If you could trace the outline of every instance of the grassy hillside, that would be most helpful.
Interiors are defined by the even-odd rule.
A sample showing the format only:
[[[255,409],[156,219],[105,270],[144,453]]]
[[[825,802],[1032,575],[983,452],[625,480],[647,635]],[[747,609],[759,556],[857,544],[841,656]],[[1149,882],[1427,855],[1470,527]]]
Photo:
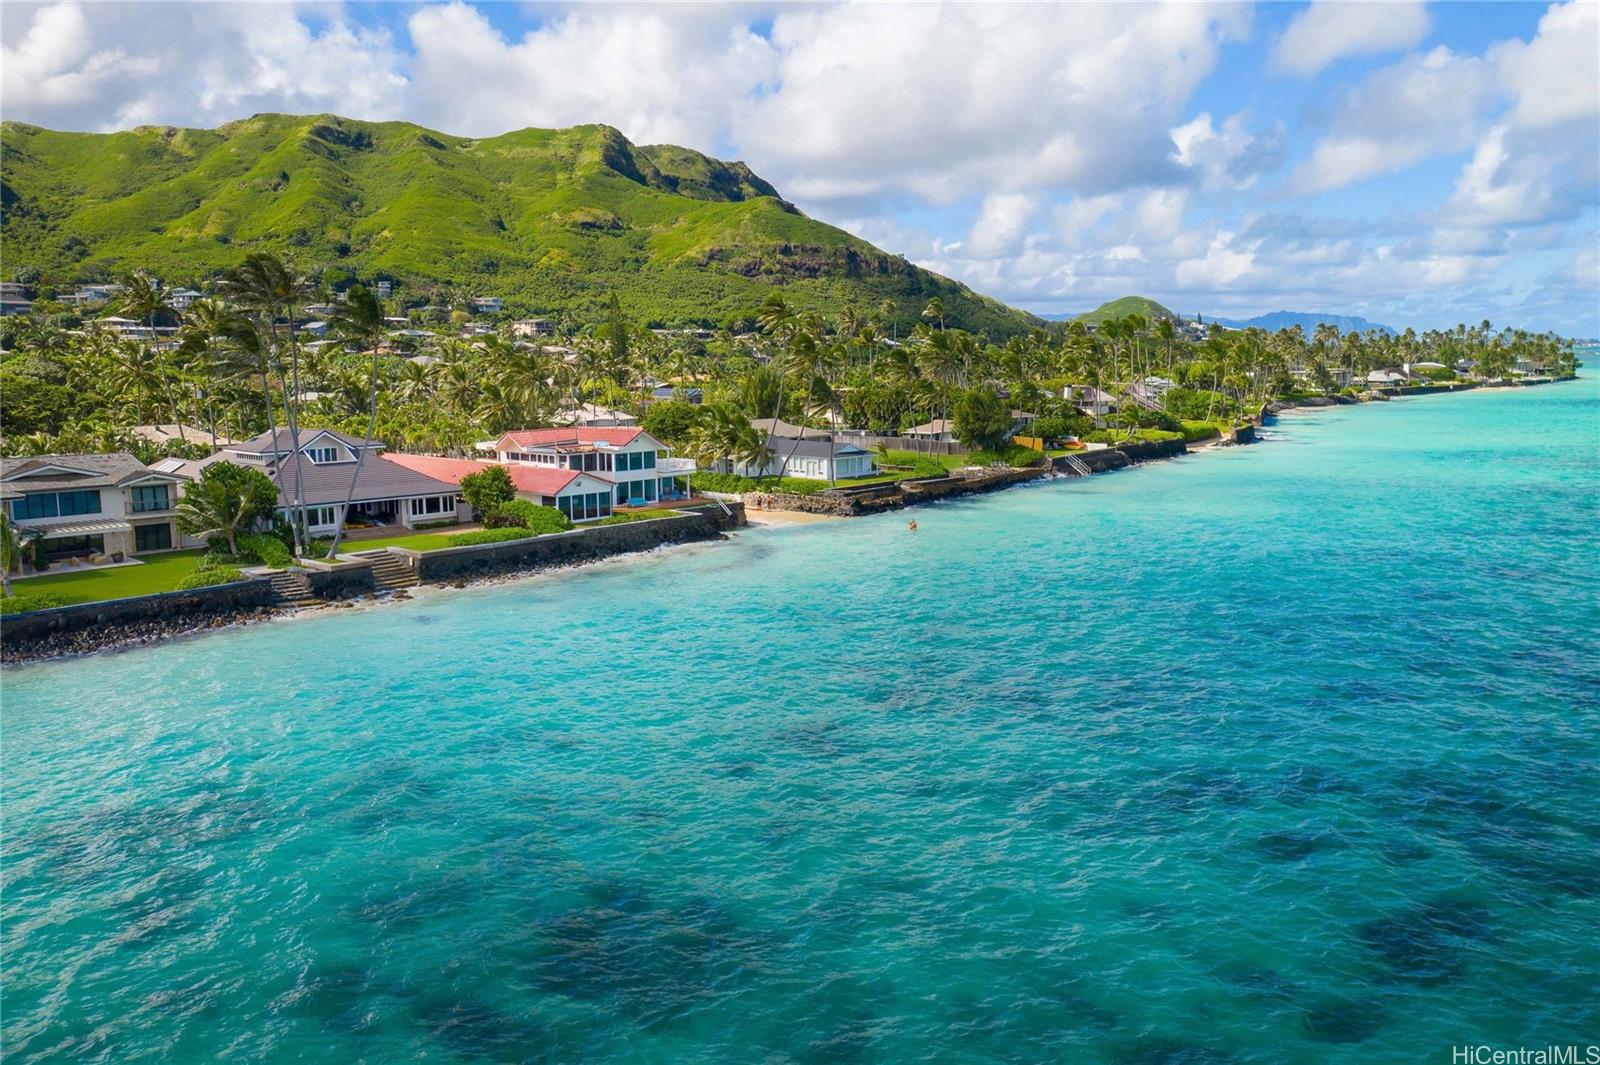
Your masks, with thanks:
[[[610,126],[527,129],[485,139],[454,137],[406,123],[265,114],[210,130],[147,127],[111,134],[65,133],[5,122],[0,177],[6,269],[35,268],[45,286],[103,279],[139,266],[174,284],[202,283],[258,247],[287,251],[305,268],[325,268],[331,277],[386,277],[401,281],[404,296],[419,297],[441,284],[504,297],[513,313],[569,312],[593,321],[614,289],[631,317],[658,322],[716,321],[754,308],[777,286],[797,307],[833,312],[852,302],[866,310],[892,298],[904,326],[913,323],[928,297],[940,296],[951,323],[1003,335],[1038,321],[801,213],[746,167],[673,146],[635,146]]]
[[[1144,297],[1128,296],[1107,302],[1094,310],[1078,316],[1076,319],[1090,325],[1098,325],[1108,320],[1119,318],[1132,314],[1141,315],[1149,321],[1153,321],[1158,318],[1179,319],[1178,315],[1156,301]]]

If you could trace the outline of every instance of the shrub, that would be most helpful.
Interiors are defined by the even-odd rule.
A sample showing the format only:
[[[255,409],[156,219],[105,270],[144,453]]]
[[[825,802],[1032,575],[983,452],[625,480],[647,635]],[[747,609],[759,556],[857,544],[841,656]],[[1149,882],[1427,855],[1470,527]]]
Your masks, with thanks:
[[[1220,430],[1218,426],[1208,421],[1182,420],[1181,427],[1183,437],[1186,441],[1191,442],[1208,439],[1219,434]]]
[[[217,564],[210,564],[201,566],[180,581],[177,586],[177,590],[188,590],[214,586],[244,579],[240,570],[235,567]]]
[[[264,565],[276,568],[282,568],[288,566],[292,560],[290,550],[281,540],[274,536],[262,533],[242,535],[237,538],[240,557],[254,560]]]
[[[967,447],[1000,449],[1010,434],[1012,422],[1010,405],[990,388],[976,388],[963,391],[956,398],[952,412],[955,436]]]
[[[64,602],[59,596],[43,593],[22,593],[0,598],[0,616],[62,606]]]
[[[1032,433],[1049,441],[1063,440],[1072,437],[1080,437],[1094,429],[1094,419],[1090,416],[1074,414],[1070,415],[1044,415],[1037,419],[1032,428]]]
[[[539,505],[526,500],[514,499],[500,506],[488,514],[484,520],[485,527],[496,529],[523,529],[542,534],[566,531],[574,527],[572,521],[558,509]]]
[[[527,528],[520,527],[516,528],[488,528],[450,536],[447,541],[448,546],[454,547],[507,542],[534,538],[537,534]]]
[[[460,485],[463,497],[478,513],[488,515],[515,498],[515,490],[505,466],[493,465],[461,478]]]

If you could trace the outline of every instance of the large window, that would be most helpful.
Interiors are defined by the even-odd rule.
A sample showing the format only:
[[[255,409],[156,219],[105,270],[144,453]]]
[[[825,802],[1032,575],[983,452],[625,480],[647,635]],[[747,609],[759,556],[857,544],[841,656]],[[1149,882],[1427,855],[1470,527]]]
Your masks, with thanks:
[[[99,490],[82,490],[78,491],[59,493],[59,513],[64,516],[73,515],[96,514],[101,513],[101,498]]]
[[[335,463],[338,459],[337,449],[333,447],[318,447],[305,449],[312,462],[316,464]]]
[[[643,452],[644,464],[644,469],[653,469],[656,464],[656,453],[652,451]]]
[[[609,491],[579,494],[559,497],[556,504],[560,511],[574,521],[582,521],[606,516],[612,513],[611,494]]]
[[[135,526],[135,551],[150,551],[171,549],[172,545],[172,526],[166,523]]]
[[[414,498],[409,501],[409,512],[412,517],[416,517],[454,513],[456,506],[455,496],[446,496],[431,496]]]
[[[169,509],[169,486],[164,485],[137,486],[132,489],[132,511],[137,512],[159,511]]]
[[[58,514],[56,493],[43,493],[41,494],[29,494],[11,504],[13,518],[20,519],[54,517]]]
[[[70,492],[29,494],[12,503],[12,516],[17,519],[41,518],[61,516],[69,516],[101,513],[101,499],[99,490],[81,490]]]

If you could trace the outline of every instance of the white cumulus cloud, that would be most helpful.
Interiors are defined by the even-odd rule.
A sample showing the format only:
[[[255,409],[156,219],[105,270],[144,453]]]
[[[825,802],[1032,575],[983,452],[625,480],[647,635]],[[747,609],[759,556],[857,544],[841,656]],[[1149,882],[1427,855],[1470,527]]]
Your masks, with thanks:
[[[1430,19],[1421,0],[1395,0],[1391,2],[1361,2],[1357,0],[1315,0],[1310,6],[1293,18],[1271,53],[1270,63],[1275,69],[1307,77],[1313,76],[1341,58],[1405,49],[1422,41],[1430,29]]]

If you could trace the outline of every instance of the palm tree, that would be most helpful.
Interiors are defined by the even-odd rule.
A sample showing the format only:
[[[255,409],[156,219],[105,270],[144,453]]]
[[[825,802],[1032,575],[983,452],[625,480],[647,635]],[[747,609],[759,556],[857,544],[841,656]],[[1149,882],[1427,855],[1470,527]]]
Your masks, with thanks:
[[[941,333],[944,329],[945,310],[942,303],[942,299],[938,296],[933,296],[927,302],[921,314],[924,319],[938,322],[938,327]]]
[[[13,570],[19,567],[22,555],[22,548],[20,540],[8,514],[0,510],[0,593],[9,597],[12,593],[11,574]]]
[[[306,526],[299,430],[299,415],[301,396],[300,369],[295,316],[296,305],[311,292],[310,282],[295,273],[290,264],[272,253],[256,252],[247,256],[243,262],[225,275],[223,285],[235,304],[256,315],[259,350],[265,388],[269,363],[277,366],[290,440],[290,451],[293,464],[293,490],[289,513],[296,555],[310,542]],[[287,320],[290,372],[284,374],[276,324],[281,315]],[[276,449],[276,434],[269,391],[267,395],[268,423]],[[281,477],[281,462],[274,462],[274,480]]]
[[[150,338],[154,339],[156,315],[168,308],[159,282],[142,271],[134,271],[122,280],[117,305],[122,313],[145,322]],[[163,390],[181,441],[186,443],[182,422],[170,383],[157,367],[152,367],[152,371]],[[147,346],[143,354],[147,359],[151,353],[151,346]]]
[[[205,299],[191,303],[185,314],[179,333],[180,349],[186,356],[191,379],[206,405],[206,414],[213,450],[218,446],[216,407],[215,400],[222,387],[242,377],[245,367],[242,349],[230,339],[239,332],[240,324],[234,312],[221,300]]]
[[[336,557],[366,453],[371,448],[377,413],[378,349],[385,328],[383,309],[376,297],[359,283],[347,291],[345,300],[336,310],[330,322],[331,329],[342,338],[368,350],[371,365],[368,389],[368,421],[362,447],[358,453],[345,499],[339,512],[340,517],[327,556],[331,561]]]

